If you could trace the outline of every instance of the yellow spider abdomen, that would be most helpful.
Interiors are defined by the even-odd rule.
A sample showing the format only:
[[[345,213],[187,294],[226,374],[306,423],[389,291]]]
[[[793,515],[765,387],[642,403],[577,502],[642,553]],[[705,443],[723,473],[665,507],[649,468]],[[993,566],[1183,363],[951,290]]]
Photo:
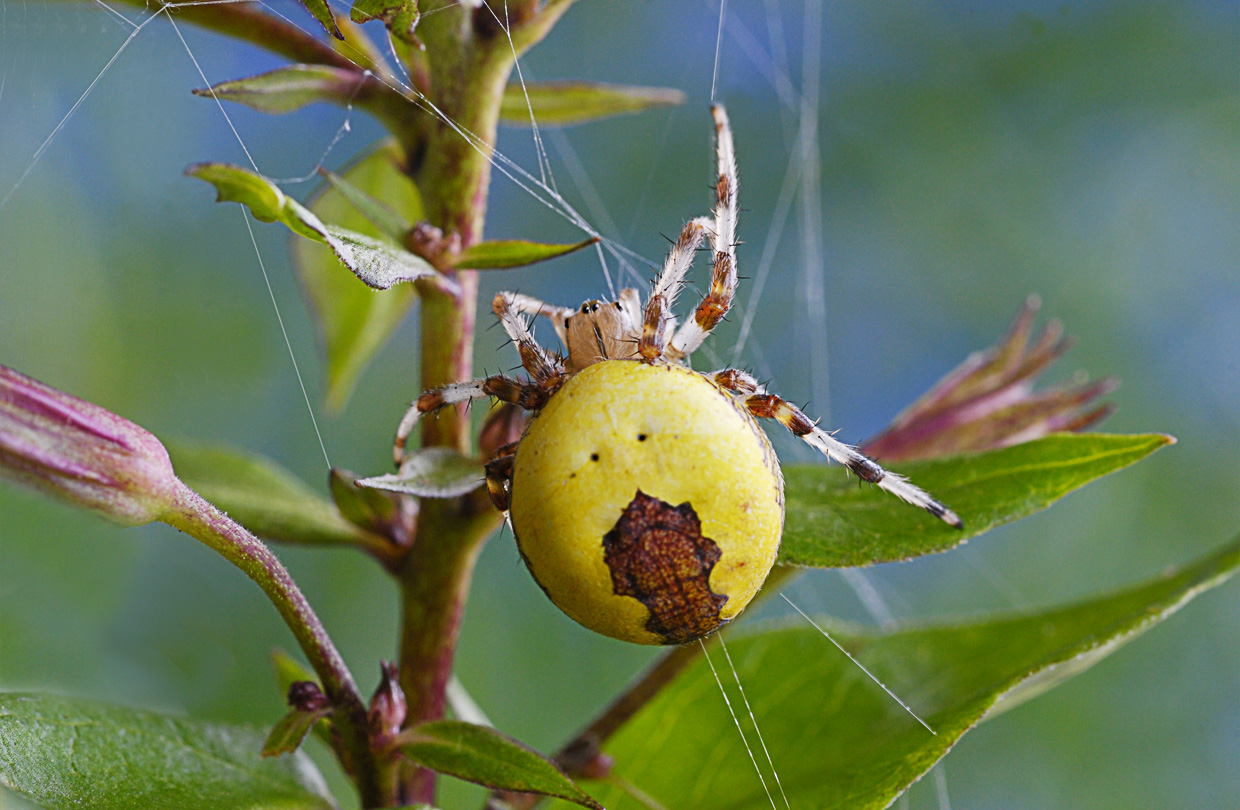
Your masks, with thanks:
[[[516,452],[511,490],[510,515],[518,546],[534,578],[558,607],[583,626],[620,640],[648,644],[681,644],[712,633],[740,613],[760,588],[775,561],[783,525],[783,483],[777,459],[763,431],[742,405],[702,375],[681,366],[614,359],[590,365],[569,379],[532,421]]]

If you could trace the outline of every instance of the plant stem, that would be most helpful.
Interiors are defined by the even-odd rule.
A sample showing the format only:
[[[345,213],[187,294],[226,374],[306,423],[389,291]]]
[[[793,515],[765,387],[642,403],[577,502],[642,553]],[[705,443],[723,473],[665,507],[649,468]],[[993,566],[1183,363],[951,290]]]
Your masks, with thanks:
[[[379,800],[376,764],[370,750],[365,707],[353,677],[318,618],[284,566],[263,543],[183,483],[178,480],[172,507],[162,519],[170,525],[196,538],[223,556],[262,588],[290,629],[319,678],[333,706],[333,726],[339,733],[338,755],[349,765],[365,806],[375,806]]]
[[[424,199],[426,219],[447,234],[456,233],[465,248],[481,239],[490,173],[489,155],[495,141],[500,102],[511,64],[488,57],[489,46],[476,40],[470,9],[460,6],[427,17],[417,31],[426,45],[433,105],[456,126],[440,121],[427,128],[426,146],[415,177]],[[398,574],[402,589],[403,616],[400,643],[400,678],[407,702],[406,727],[442,717],[460,624],[477,553],[499,523],[499,514],[476,494],[463,498],[422,501],[416,538]],[[457,290],[424,290],[421,317],[422,350],[421,379],[423,391],[471,378],[478,281],[474,271],[456,272]],[[471,441],[465,409],[446,409],[435,418],[423,420],[422,446],[448,446],[469,453]],[[398,797],[403,803],[434,802],[435,773],[406,762],[401,769]],[[481,145],[466,139],[462,132],[482,141]]]
[[[417,31],[426,48],[428,97],[444,118],[424,127],[424,146],[413,175],[424,200],[426,220],[447,234],[456,234],[463,249],[482,239],[491,169],[491,160],[505,86],[514,63],[513,45],[494,26],[489,8],[473,9],[461,4],[424,17]],[[475,561],[486,538],[497,528],[501,519],[482,490],[460,498],[422,501],[416,537],[399,573],[403,608],[399,675],[407,703],[406,727],[443,717],[456,643]],[[422,353],[421,380],[424,391],[471,378],[478,284],[476,271],[456,272],[457,289],[423,290],[421,320]],[[435,418],[422,421],[422,446],[448,446],[468,454],[472,440],[464,407],[444,410]],[[398,799],[405,803],[434,802],[435,773],[407,762],[401,769]],[[554,8],[514,24],[513,38],[522,38],[521,51],[542,37],[570,2],[556,0]],[[522,34],[522,26],[537,26]]]

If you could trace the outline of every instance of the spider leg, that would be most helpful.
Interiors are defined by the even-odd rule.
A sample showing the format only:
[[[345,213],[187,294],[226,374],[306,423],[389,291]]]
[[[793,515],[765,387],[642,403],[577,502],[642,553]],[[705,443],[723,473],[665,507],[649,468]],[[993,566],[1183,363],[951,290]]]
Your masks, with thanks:
[[[523,316],[514,306],[514,294],[500,291],[493,301],[493,310],[500,320],[505,330],[518,348],[523,366],[536,382],[541,383],[565,371],[561,360],[547,351],[536,341]]]
[[[509,511],[511,488],[511,481],[515,456],[516,443],[501,448],[501,453],[485,464],[486,481],[490,497],[493,503],[500,512],[505,512]]]
[[[961,528],[963,524],[955,513],[927,493],[907,481],[904,477],[887,471],[854,448],[837,440],[832,436],[819,428],[799,409],[777,396],[769,394],[752,394],[743,401],[750,413],[759,418],[773,418],[808,444],[854,472],[863,481],[875,484],[910,504],[924,509],[954,527]]]
[[[722,105],[715,104],[711,107],[717,131],[717,149],[718,175],[713,227],[709,232],[714,258],[710,288],[695,311],[693,318],[686,320],[676,332],[667,351],[668,355],[678,359],[687,355],[699,347],[730,309],[738,279],[735,254],[736,228],[739,211],[737,200],[738,179],[733,138],[726,112]]]
[[[660,275],[653,288],[645,309],[638,349],[641,356],[647,363],[662,357],[666,344],[670,312],[704,234],[703,220],[693,220],[686,225],[668,253]]]
[[[522,315],[531,315],[544,317],[551,321],[561,342],[567,345],[567,335],[564,325],[565,320],[575,313],[575,309],[557,306],[527,295],[516,293],[507,293],[510,308],[515,312]],[[621,298],[627,290],[621,292]]]
[[[737,395],[748,396],[764,390],[755,377],[742,370],[729,368],[706,375],[724,390]]]
[[[398,467],[405,461],[407,440],[423,414],[434,412],[443,407],[482,398],[492,397],[501,401],[516,404],[528,410],[535,410],[542,407],[562,381],[563,377],[554,377],[544,383],[526,383],[501,375],[497,375],[469,382],[455,383],[423,393],[411,405],[400,422],[394,444],[394,460]]]

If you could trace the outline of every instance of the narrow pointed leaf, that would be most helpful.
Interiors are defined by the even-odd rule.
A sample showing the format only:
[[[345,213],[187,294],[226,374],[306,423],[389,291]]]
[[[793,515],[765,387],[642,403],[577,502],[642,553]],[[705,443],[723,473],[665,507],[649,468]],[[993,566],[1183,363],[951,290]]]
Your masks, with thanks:
[[[290,472],[269,459],[226,446],[211,446],[182,442],[169,442],[168,446],[174,469],[183,481],[256,535],[267,539],[306,544],[363,544],[376,539],[342,517],[334,505],[314,492]]]
[[[520,84],[511,84],[505,90],[501,107],[501,122],[510,125],[530,126],[530,107],[539,126],[568,126],[595,121],[618,115],[642,112],[650,108],[683,104],[685,94],[679,90],[668,88],[617,85],[582,81],[557,81],[553,82],[526,82],[524,91]]]
[[[371,488],[357,486],[358,477],[351,472],[333,468],[329,478],[329,487],[333,501],[343,517],[361,528],[386,534],[383,530],[390,526],[399,518],[400,508],[400,499],[394,495]]]
[[[297,234],[328,245],[342,263],[367,285],[375,289],[386,290],[397,284],[437,275],[436,271],[423,259],[388,241],[333,224],[324,223],[319,217],[286,195],[270,180],[240,167],[218,163],[191,165],[186,173],[210,183],[217,188],[217,201],[233,201],[247,205],[256,218],[266,222],[280,221]]]
[[[298,750],[310,732],[327,712],[312,712],[294,708],[278,721],[269,733],[263,744],[261,755],[265,757],[277,757],[284,754],[292,754]]]
[[[339,40],[345,39],[336,24],[334,15],[326,0],[299,0],[310,13],[324,28],[328,34]]]
[[[482,463],[477,459],[468,457],[448,448],[435,447],[421,450],[410,456],[403,465],[399,473],[363,479],[357,482],[358,486],[425,497],[444,498],[456,497],[476,489],[484,483],[485,473]]]
[[[381,201],[373,197],[338,174],[325,169],[320,169],[320,173],[330,186],[341,195],[383,235],[397,241],[403,240],[412,225]]]
[[[841,467],[802,465],[785,467],[786,495],[786,521],[779,558],[781,562],[816,567],[849,567],[901,560],[947,550],[994,527],[1038,512],[1084,484],[1130,465],[1175,440],[1163,434],[1118,435],[1065,433],[976,455],[898,465],[894,469],[953,509],[963,519],[963,529],[956,529],[878,489],[861,485]]]
[[[282,650],[274,649],[271,654],[271,661],[279,692],[282,699],[286,697],[292,684],[299,681],[306,682],[318,683],[318,679],[314,672],[308,667]]]
[[[176,808],[182,810],[250,809],[326,810],[335,806],[314,764],[302,754],[270,760],[259,757],[265,735],[258,729],[177,717],[58,696],[15,693],[0,695],[0,784],[50,810],[87,807],[93,810],[130,810],[134,808]]]
[[[885,635],[863,634],[815,619],[936,731],[931,735],[801,617],[777,630],[729,637],[728,648],[792,808],[883,809],[930,768],[976,723],[1082,671],[1175,611],[1199,593],[1228,579],[1240,564],[1240,538],[1188,566],[1122,591],[1066,607],[963,623],[905,629]],[[612,775],[636,786],[664,807],[708,807],[717,810],[759,810],[770,805],[729,715],[707,662],[699,660],[635,716],[603,749],[616,760]],[[643,806],[615,787],[601,787],[595,794],[610,810],[636,810]],[[710,653],[719,667],[723,660],[716,646]],[[754,752],[766,769],[765,754],[754,745]],[[729,683],[733,706],[741,700]]]
[[[400,285],[378,296],[341,269],[339,262],[327,246],[299,238],[291,242],[292,257],[302,287],[316,315],[326,354],[327,408],[336,413],[344,407],[362,371],[403,320],[418,298],[413,285]],[[422,204],[417,189],[404,171],[402,154],[394,142],[382,142],[342,173],[343,180],[413,223],[422,218]],[[307,205],[321,219],[376,237],[383,232],[365,217],[339,190],[327,184]]]
[[[523,266],[569,254],[595,244],[600,240],[596,236],[576,243],[564,244],[543,244],[519,240],[507,240],[485,241],[476,244],[459,253],[453,263],[456,268],[478,270],[505,269]]]
[[[323,65],[300,64],[282,67],[269,72],[242,79],[222,82],[206,89],[196,89],[192,92],[198,96],[236,102],[261,112],[272,114],[283,114],[298,110],[310,104],[322,101],[346,103],[355,97],[368,78],[364,72]]]
[[[419,725],[401,735],[399,745],[402,752],[412,760],[432,770],[495,789],[538,794],[563,798],[586,807],[601,810],[601,806],[582,790],[549,759],[511,738],[491,728],[454,720],[442,720]]]

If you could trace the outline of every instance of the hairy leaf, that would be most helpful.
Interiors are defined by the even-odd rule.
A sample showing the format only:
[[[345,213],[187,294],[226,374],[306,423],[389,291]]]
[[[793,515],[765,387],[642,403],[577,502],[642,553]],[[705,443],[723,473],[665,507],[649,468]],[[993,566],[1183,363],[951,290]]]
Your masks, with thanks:
[[[384,294],[376,294],[343,271],[327,246],[298,238],[291,243],[291,253],[303,289],[316,315],[325,346],[327,362],[327,408],[336,413],[345,406],[364,368],[399,325],[417,299],[413,285],[400,285]],[[422,218],[422,203],[418,191],[403,169],[403,158],[399,148],[391,141],[381,142],[341,174],[350,185],[412,222]],[[326,184],[308,205],[320,218],[378,238],[383,233],[337,189]]]
[[[448,448],[434,447],[416,451],[405,460],[399,473],[373,477],[357,481],[358,486],[432,498],[450,498],[465,494],[482,485],[485,479],[485,472],[481,462]]]
[[[438,772],[496,789],[539,794],[563,798],[584,806],[601,810],[601,806],[582,790],[549,759],[507,736],[491,728],[454,720],[442,720],[421,724],[402,734],[398,742],[402,752],[417,763]]]
[[[580,81],[557,81],[553,82],[526,82],[525,89],[529,94],[528,106],[525,92],[520,84],[509,85],[505,90],[501,107],[501,122],[511,125],[530,125],[530,107],[539,126],[568,126],[595,121],[622,114],[635,113],[654,107],[680,105],[686,98],[682,91],[670,88],[628,86]]]
[[[519,240],[507,240],[485,241],[476,244],[459,253],[453,263],[456,268],[478,270],[505,269],[523,266],[565,255],[593,245],[600,241],[597,236],[576,243],[566,244],[543,244]]]
[[[226,446],[211,446],[175,441],[167,444],[175,471],[183,481],[256,535],[272,540],[309,544],[359,544],[366,536],[363,531],[342,517],[332,503],[316,494],[290,472],[269,459]]]
[[[423,259],[388,241],[334,224],[326,224],[313,213],[286,195],[270,180],[243,168],[222,163],[204,163],[190,166],[185,173],[211,183],[218,189],[217,201],[233,201],[247,205],[255,217],[264,222],[281,222],[297,234],[328,245],[343,264],[368,286],[382,291],[400,283],[437,275],[436,271]]]
[[[1134,463],[1175,440],[1162,434],[1120,435],[1066,433],[976,455],[900,465],[894,469],[953,509],[963,519],[964,529],[956,529],[878,489],[860,484],[842,468],[819,465],[785,466],[786,520],[779,561],[815,567],[850,567],[907,559],[952,548],[968,539],[1041,510],[1082,485]]]
[[[1066,607],[957,624],[932,625],[873,636],[815,620],[935,730],[932,735],[803,619],[767,632],[729,637],[728,649],[792,808],[884,808],[936,763],[967,730],[986,717],[1013,706],[1082,671],[1172,613],[1197,594],[1226,580],[1240,564],[1239,538],[1186,567],[1116,593]],[[734,726],[708,663],[700,660],[638,713],[604,748],[616,760],[612,775],[632,784],[666,808],[709,807],[718,810],[756,810],[771,806]],[[617,788],[600,785],[595,795],[611,810],[644,807]],[[718,644],[709,653],[743,719],[743,705]],[[781,806],[779,791],[746,717],[744,723],[770,789]]]
[[[0,783],[50,810],[87,807],[97,810],[129,810],[133,808],[197,810],[282,808],[288,810],[331,808],[335,806],[314,764],[302,754],[272,760],[259,757],[265,735],[257,729],[165,715],[57,696],[15,693],[0,695]]]
[[[346,103],[355,96],[368,77],[361,71],[323,65],[298,64],[282,67],[265,73],[242,79],[222,82],[205,89],[196,89],[192,92],[197,96],[232,101],[264,113],[282,114],[298,110],[310,104],[321,101]]]

